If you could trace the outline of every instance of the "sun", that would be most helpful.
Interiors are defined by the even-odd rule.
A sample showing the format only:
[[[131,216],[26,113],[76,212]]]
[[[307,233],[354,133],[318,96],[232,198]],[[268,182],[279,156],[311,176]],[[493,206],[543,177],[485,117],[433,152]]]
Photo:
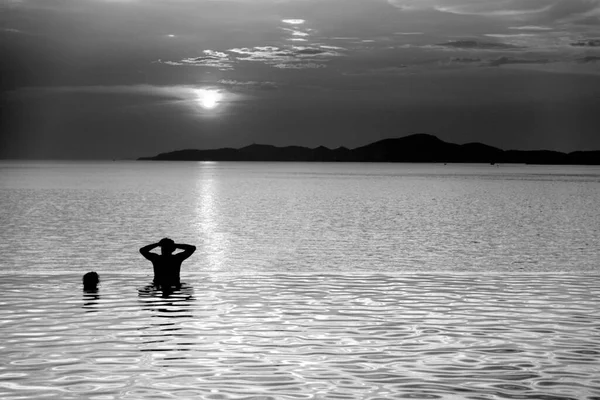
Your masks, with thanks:
[[[223,96],[218,90],[212,89],[200,89],[196,90],[196,96],[197,96],[196,100],[201,107],[205,109],[212,109],[216,108],[219,104]]]

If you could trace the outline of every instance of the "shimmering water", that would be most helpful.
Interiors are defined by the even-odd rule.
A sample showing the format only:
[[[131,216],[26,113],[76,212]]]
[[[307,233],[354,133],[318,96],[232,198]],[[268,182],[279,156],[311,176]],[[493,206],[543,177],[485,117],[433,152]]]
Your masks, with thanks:
[[[114,399],[185,398],[214,399],[428,399],[451,398],[488,399],[600,399],[600,276],[470,276],[435,274],[395,276],[375,275],[301,275],[272,274],[261,276],[204,276],[167,297],[121,275],[107,277],[97,294],[83,294],[73,275],[36,276],[37,281],[25,286],[21,278],[7,276],[2,280],[0,398]]]
[[[136,162],[78,163],[0,163],[0,198],[1,210],[0,249],[2,270],[16,272],[85,272],[91,268],[103,272],[148,272],[149,267],[136,250],[167,235],[180,242],[196,244],[200,247],[187,271],[238,272],[327,271],[360,272],[449,271],[553,271],[558,272],[597,271],[600,239],[600,167],[567,167],[460,165],[273,163],[164,163]]]
[[[583,167],[473,166],[349,164],[51,163],[0,163],[0,398],[5,399],[417,399],[600,399],[600,232],[600,169]],[[164,236],[199,246],[198,252],[183,264],[184,288],[168,295],[149,287],[151,267],[136,250]],[[80,276],[91,269],[99,272],[102,282],[97,293],[83,293]]]

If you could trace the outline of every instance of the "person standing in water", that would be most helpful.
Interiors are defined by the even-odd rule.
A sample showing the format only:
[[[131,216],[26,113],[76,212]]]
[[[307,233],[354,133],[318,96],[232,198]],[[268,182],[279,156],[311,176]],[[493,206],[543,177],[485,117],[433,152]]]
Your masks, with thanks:
[[[159,242],[142,247],[139,251],[145,258],[152,262],[154,271],[154,284],[163,288],[169,288],[173,286],[180,287],[180,270],[182,262],[191,256],[196,250],[196,246],[185,244],[177,244],[172,240],[168,238],[162,238]],[[154,253],[150,251],[158,247],[161,247],[161,254]],[[178,249],[183,251],[173,254]]]

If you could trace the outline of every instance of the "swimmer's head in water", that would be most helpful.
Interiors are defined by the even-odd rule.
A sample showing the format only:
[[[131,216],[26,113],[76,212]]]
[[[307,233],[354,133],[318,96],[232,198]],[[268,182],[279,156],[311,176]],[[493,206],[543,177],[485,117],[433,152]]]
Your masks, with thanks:
[[[83,281],[84,289],[87,290],[95,290],[100,280],[99,279],[99,275],[95,272],[87,272],[83,277]]]
[[[175,250],[175,244],[173,240],[169,238],[164,238],[159,241],[159,245],[161,246],[161,253],[164,254],[172,254]]]

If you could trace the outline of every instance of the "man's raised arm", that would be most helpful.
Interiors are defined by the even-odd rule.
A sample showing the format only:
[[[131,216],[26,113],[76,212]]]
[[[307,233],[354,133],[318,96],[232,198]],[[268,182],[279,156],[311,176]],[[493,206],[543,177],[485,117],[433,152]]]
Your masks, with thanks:
[[[158,243],[153,243],[155,244],[150,244],[139,249],[140,252],[145,258],[150,260],[152,257],[156,255],[156,254],[151,252],[153,249],[160,246]]]
[[[187,244],[176,244],[174,248],[183,250],[182,252],[177,254],[177,256],[182,258],[183,260],[188,258],[189,257],[195,252],[196,248],[196,246]]]

